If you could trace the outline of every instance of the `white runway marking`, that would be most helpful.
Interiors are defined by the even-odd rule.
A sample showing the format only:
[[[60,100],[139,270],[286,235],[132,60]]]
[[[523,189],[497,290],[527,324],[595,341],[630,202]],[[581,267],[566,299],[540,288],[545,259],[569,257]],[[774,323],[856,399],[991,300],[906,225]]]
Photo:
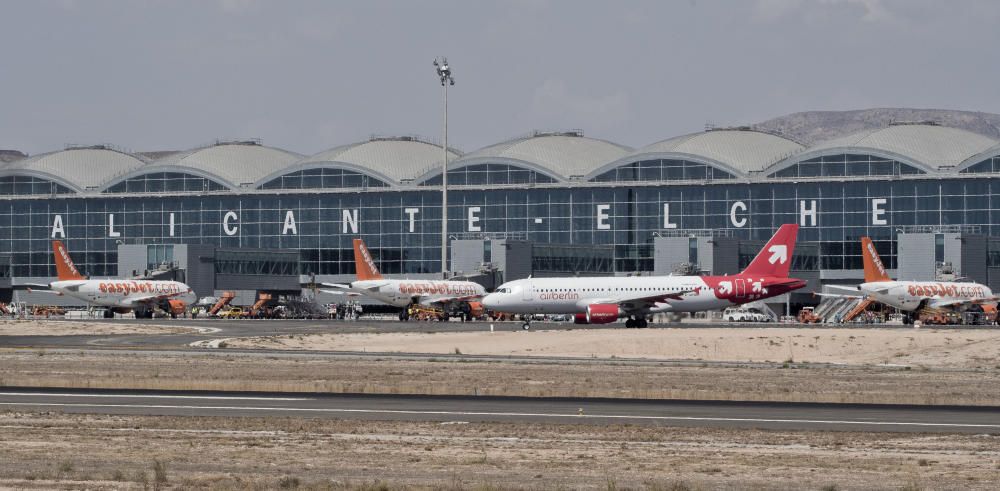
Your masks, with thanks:
[[[62,403],[18,403],[2,402],[0,406],[20,406],[118,408],[164,409],[270,411],[325,413],[393,414],[406,415],[477,416],[512,417],[566,418],[577,419],[605,419],[724,422],[773,423],[796,423],[842,425],[908,426],[927,427],[980,428],[1000,428],[1000,424],[931,423],[915,422],[792,419],[744,418],[672,416],[616,415],[558,413],[477,412],[364,409],[310,408],[216,406],[150,405]]]
[[[221,396],[195,396],[173,395],[150,395],[128,394],[87,394],[65,393],[32,393],[0,392],[0,396],[23,396],[46,397],[79,397],[102,398],[118,398],[122,397],[129,398],[173,399],[194,399],[217,400],[237,400],[260,401],[299,401],[314,400],[310,398],[286,398],[264,397]]]

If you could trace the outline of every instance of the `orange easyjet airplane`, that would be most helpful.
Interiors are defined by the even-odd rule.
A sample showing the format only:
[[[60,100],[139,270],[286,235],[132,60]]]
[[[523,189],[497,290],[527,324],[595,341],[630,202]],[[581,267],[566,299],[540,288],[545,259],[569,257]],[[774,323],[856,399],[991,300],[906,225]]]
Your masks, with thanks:
[[[867,298],[909,313],[904,319],[904,323],[911,323],[914,319],[914,314],[924,309],[945,309],[962,311],[971,308],[1000,301],[1000,297],[995,296],[988,286],[972,282],[936,281],[897,281],[891,279],[870,238],[862,236],[861,243],[864,266],[864,282],[855,288],[831,286],[838,289],[861,293],[861,295],[825,295],[832,296]]]
[[[320,291],[335,294],[364,295],[397,307],[404,307],[404,311],[400,314],[400,320],[406,320],[408,315],[408,307],[412,305],[433,305],[443,307],[447,313],[451,304],[477,300],[486,295],[485,289],[478,283],[467,281],[419,280],[383,278],[362,239],[353,239],[357,281],[346,284],[323,283],[322,286],[329,288]]]
[[[159,307],[168,312],[175,314],[183,310],[186,303],[193,300],[195,295],[189,286],[181,282],[137,279],[88,279],[81,274],[72,261],[66,248],[61,241],[55,240],[52,244],[58,280],[48,284],[32,285],[38,291],[45,291],[78,299],[90,305],[106,308],[105,317],[110,318],[116,313],[126,313],[134,310],[137,317],[151,317],[154,308]]]

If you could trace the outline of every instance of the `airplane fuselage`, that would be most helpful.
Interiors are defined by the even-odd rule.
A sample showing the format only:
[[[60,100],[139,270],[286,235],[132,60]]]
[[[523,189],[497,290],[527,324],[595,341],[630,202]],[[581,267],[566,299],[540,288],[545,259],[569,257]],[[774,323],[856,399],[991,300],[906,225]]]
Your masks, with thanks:
[[[951,301],[959,302],[966,301],[963,308],[968,306],[970,302],[980,299],[993,297],[993,293],[989,287],[978,283],[958,282],[904,281],[877,281],[862,283],[858,288],[862,293],[879,302],[904,311],[912,311],[921,307],[921,303],[930,298],[932,302],[942,302],[947,303]]]
[[[413,303],[427,304],[444,299],[454,299],[470,297],[484,297],[486,293],[482,285],[474,282],[461,281],[405,280],[384,278],[371,280],[359,280],[350,283],[351,290],[393,306],[400,307],[405,307]]]
[[[735,275],[731,276],[659,276],[637,277],[588,277],[527,279],[508,282],[483,300],[484,306],[497,311],[518,314],[574,314],[586,312],[588,305],[626,303],[633,299],[652,297],[665,297],[655,301],[647,308],[642,309],[637,313],[690,312],[716,310],[775,296],[805,286],[804,282],[795,279]]]
[[[97,279],[88,280],[62,280],[49,283],[51,290],[66,296],[78,299],[91,305],[103,307],[134,308],[153,297],[160,297],[189,302],[196,300],[195,295],[190,287],[184,283],[173,281],[143,280]]]

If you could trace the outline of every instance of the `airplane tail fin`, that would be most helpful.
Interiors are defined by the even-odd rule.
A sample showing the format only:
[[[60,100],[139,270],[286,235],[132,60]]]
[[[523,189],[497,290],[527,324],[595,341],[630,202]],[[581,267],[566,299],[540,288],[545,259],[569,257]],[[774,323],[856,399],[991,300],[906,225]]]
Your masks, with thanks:
[[[383,278],[362,239],[354,239],[353,242],[357,279],[362,281],[367,280],[375,280]]]
[[[69,255],[68,251],[61,241],[55,240],[53,244],[54,259],[56,267],[58,279],[61,281],[70,280],[80,280],[85,279],[75,266]]]
[[[864,279],[866,283],[885,281],[890,281],[891,279],[888,275],[885,267],[870,238],[866,236],[861,238],[862,248],[862,253],[864,268]]]
[[[741,274],[759,276],[788,277],[790,269],[799,226],[795,224],[786,224],[781,226],[753,260]]]

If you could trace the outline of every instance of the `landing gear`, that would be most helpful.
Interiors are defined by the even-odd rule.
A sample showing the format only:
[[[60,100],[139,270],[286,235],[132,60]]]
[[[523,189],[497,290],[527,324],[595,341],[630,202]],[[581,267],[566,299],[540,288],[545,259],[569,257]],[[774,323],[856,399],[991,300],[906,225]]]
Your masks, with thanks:
[[[529,330],[530,328],[530,324],[532,316],[533,315],[529,314],[523,317],[522,318],[523,322],[522,327],[523,330]]]
[[[636,318],[634,317],[629,317],[625,323],[626,328],[644,328],[648,327],[648,321],[643,317]]]
[[[103,314],[103,318],[108,319],[113,319],[114,317],[114,313],[111,309],[106,309]]]

